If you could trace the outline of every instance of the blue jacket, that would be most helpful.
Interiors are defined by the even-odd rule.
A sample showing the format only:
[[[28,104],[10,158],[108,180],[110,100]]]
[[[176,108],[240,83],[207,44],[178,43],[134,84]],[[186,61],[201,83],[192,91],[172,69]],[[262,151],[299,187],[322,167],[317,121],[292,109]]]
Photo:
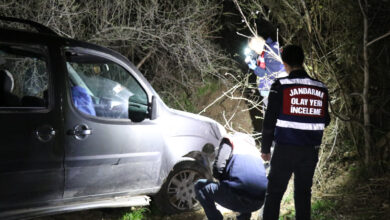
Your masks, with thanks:
[[[298,146],[313,147],[321,144],[324,128],[330,123],[330,119],[328,109],[328,91],[326,86],[321,82],[310,78],[304,70],[294,70],[286,77],[277,79],[272,85],[269,97],[269,101],[263,122],[262,143],[262,147],[261,152],[265,153],[269,153],[273,141],[280,146]]]
[[[265,46],[264,60],[265,64],[265,69],[262,68],[258,66],[257,65],[254,71],[254,72],[259,78],[259,90],[263,90],[267,91],[271,89],[270,88],[276,77],[278,72],[284,71],[284,67],[282,63],[279,61],[273,56],[272,56],[270,51],[267,46],[266,48]],[[279,55],[279,46],[278,42],[273,42],[271,38],[266,39],[266,43],[272,50],[276,55]]]
[[[247,195],[252,198],[264,199],[266,189],[268,182],[264,166],[258,149],[253,145],[234,142],[234,145],[228,141],[221,144],[214,168],[214,175],[220,182],[228,185],[242,195],[242,194]],[[215,175],[217,172],[221,175]]]
[[[71,89],[73,102],[76,108],[82,112],[86,114],[96,116],[96,114],[92,100],[91,96],[87,93],[87,91],[84,87],[78,86],[73,86]]]

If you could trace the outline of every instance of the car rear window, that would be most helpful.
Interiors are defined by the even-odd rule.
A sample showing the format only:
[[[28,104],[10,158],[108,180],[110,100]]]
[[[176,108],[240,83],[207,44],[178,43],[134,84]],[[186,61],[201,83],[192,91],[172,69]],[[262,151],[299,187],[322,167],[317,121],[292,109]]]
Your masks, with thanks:
[[[37,109],[47,108],[48,104],[48,93],[49,77],[47,65],[47,47],[40,45],[9,44],[5,43],[0,43],[0,109],[9,108],[39,108]]]

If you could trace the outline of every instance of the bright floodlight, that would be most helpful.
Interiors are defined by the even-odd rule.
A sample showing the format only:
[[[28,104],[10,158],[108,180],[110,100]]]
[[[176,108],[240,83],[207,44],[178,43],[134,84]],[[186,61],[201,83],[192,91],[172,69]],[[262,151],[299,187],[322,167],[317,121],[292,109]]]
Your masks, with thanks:
[[[248,47],[247,46],[244,50],[244,55],[246,55],[246,56],[250,55],[251,49]]]
[[[253,50],[258,54],[261,54],[263,52],[265,41],[262,37],[255,37],[251,38],[251,39],[249,43],[249,47]]]

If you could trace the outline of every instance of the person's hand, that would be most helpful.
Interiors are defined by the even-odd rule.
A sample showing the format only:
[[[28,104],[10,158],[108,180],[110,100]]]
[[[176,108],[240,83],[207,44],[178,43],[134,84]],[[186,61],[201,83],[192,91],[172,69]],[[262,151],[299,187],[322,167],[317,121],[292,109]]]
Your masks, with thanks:
[[[255,70],[257,66],[256,63],[256,61],[252,59],[251,59],[248,64],[248,67],[253,70]]]
[[[250,62],[252,59],[250,55],[249,55],[245,57],[245,63],[248,63],[246,64],[250,63]]]
[[[271,157],[271,154],[269,153],[262,153],[261,156],[264,161],[270,161]]]

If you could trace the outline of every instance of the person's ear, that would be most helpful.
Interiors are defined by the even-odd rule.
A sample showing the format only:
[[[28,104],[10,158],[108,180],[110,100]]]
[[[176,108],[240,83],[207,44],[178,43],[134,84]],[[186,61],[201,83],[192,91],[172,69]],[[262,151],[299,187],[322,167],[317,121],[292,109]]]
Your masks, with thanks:
[[[285,70],[288,74],[291,70],[291,66],[289,65],[285,62],[283,62],[284,68],[285,66]]]

